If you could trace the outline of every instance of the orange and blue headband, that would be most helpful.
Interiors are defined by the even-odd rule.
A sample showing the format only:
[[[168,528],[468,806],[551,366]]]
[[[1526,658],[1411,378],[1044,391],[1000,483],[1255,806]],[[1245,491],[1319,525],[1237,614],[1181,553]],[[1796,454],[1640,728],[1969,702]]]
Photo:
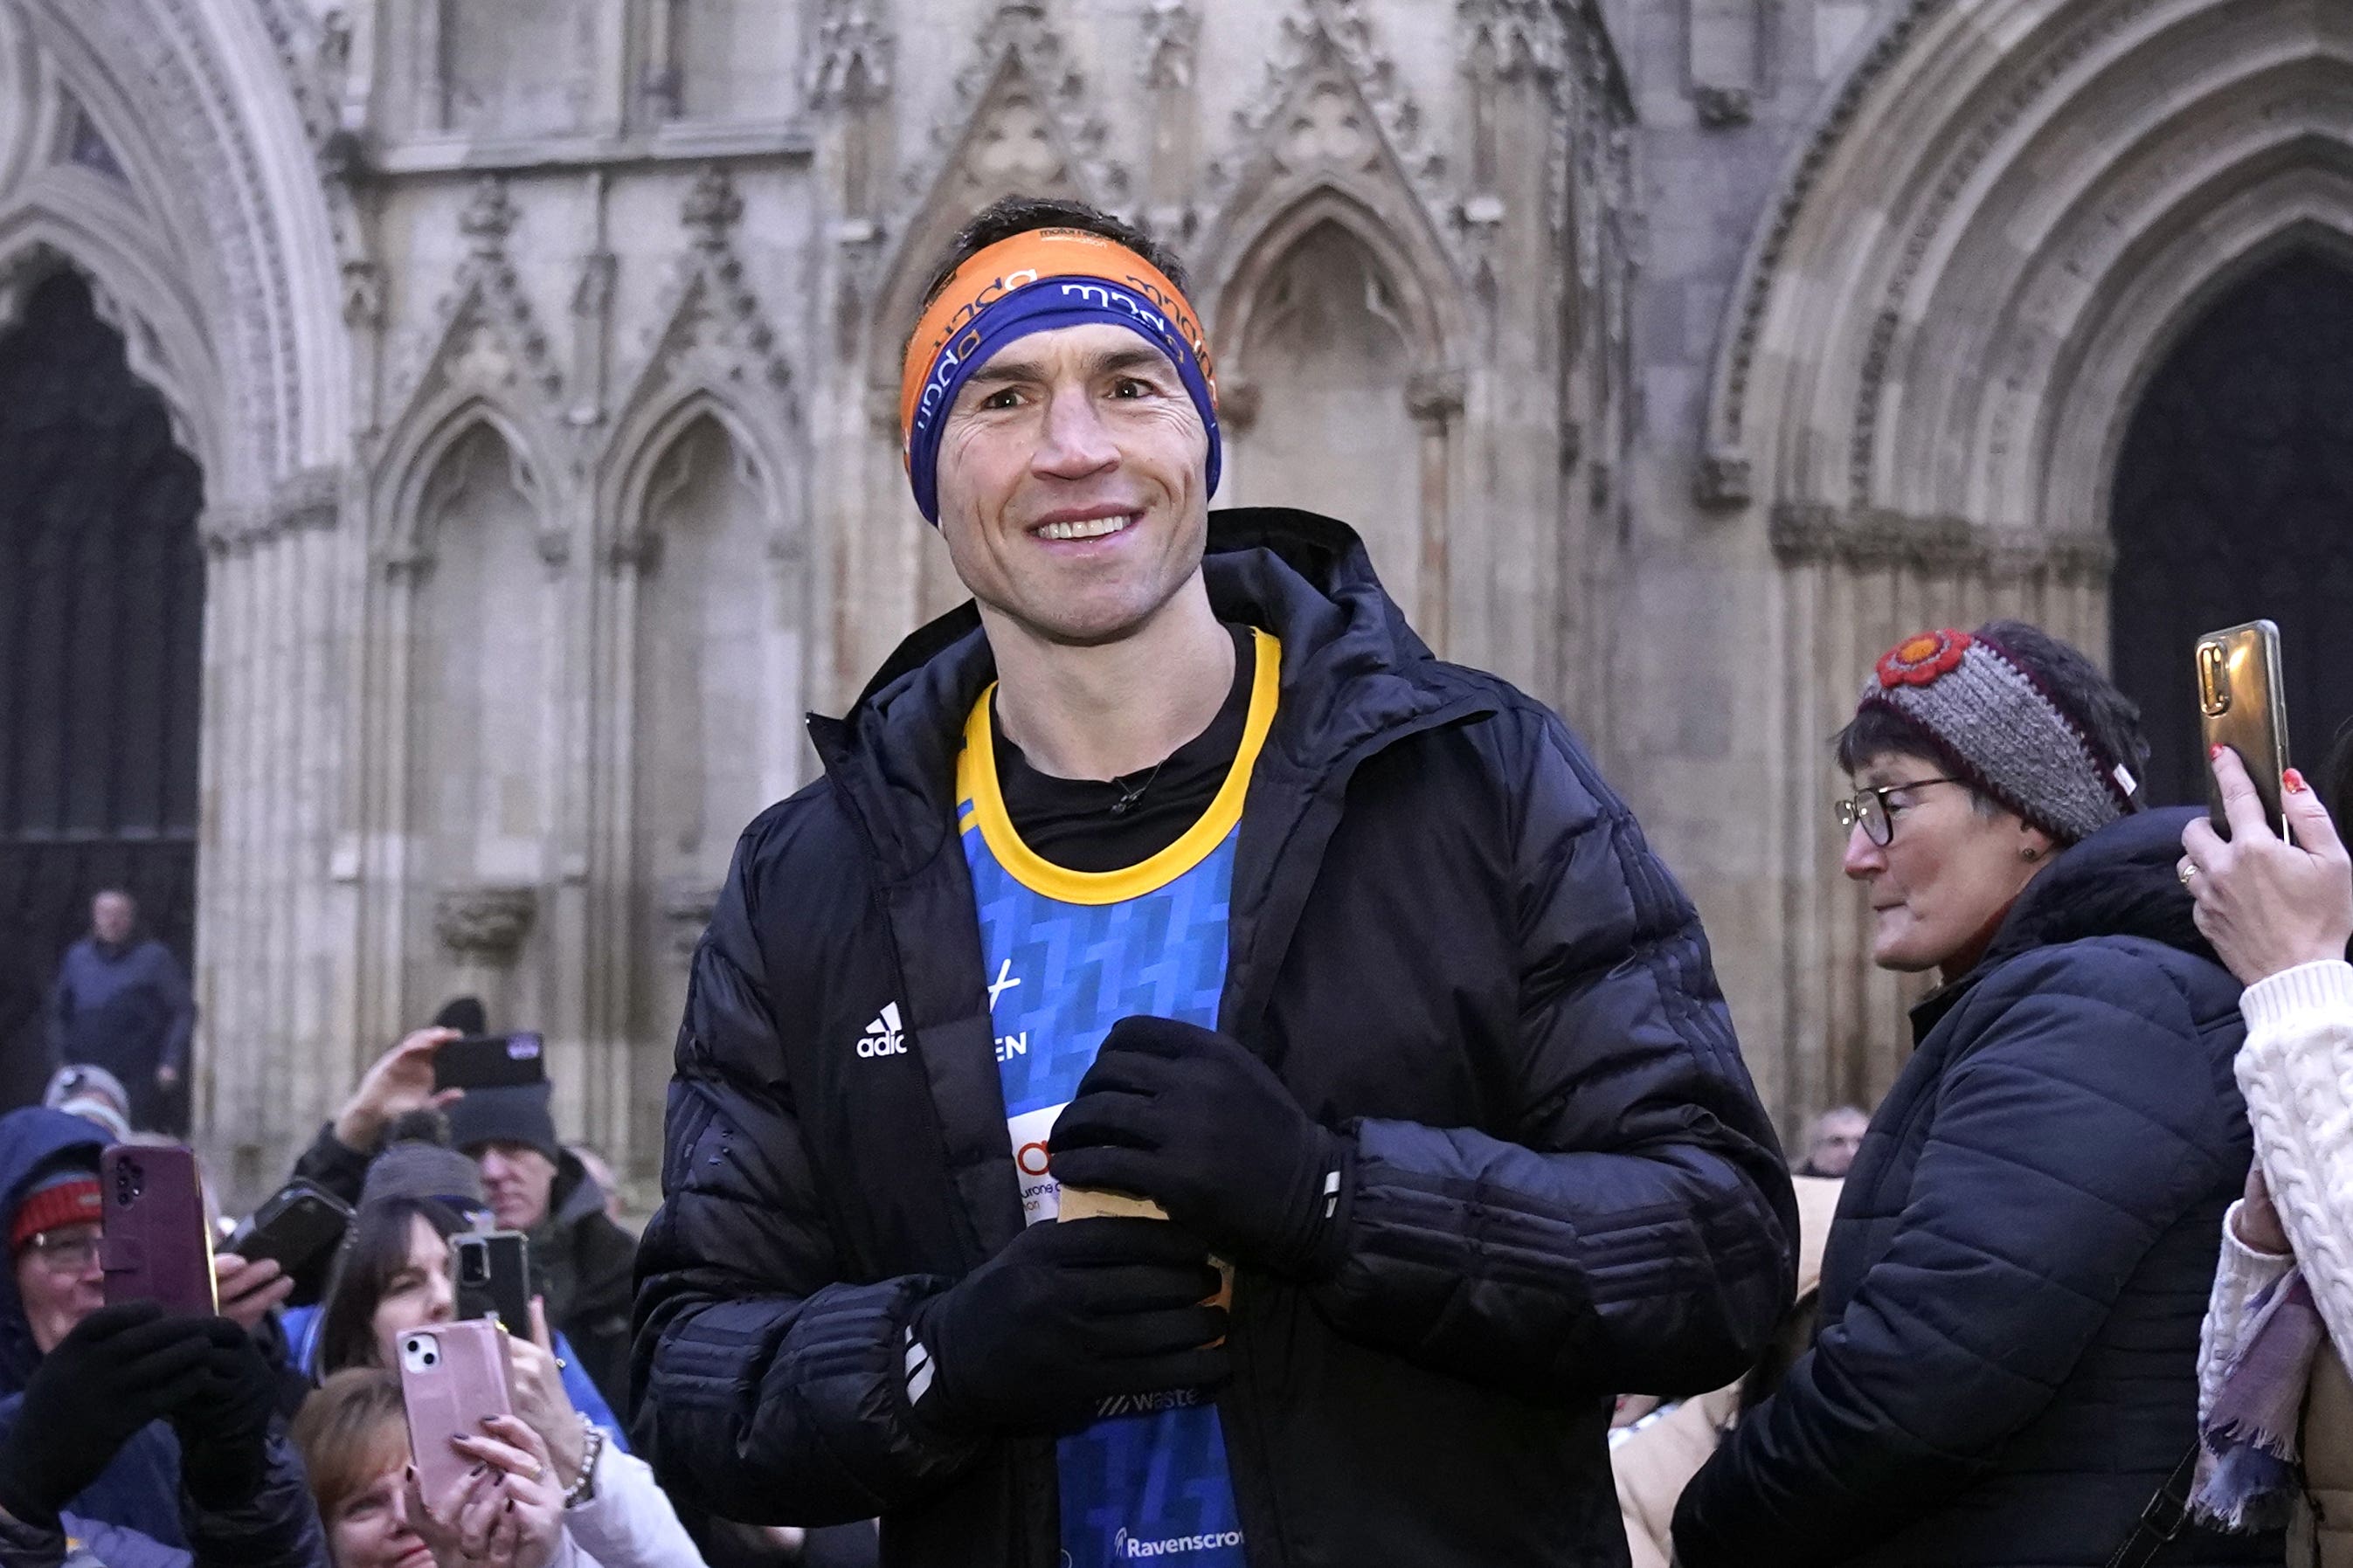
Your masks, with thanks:
[[[928,521],[938,523],[936,462],[946,415],[965,381],[1005,346],[1033,332],[1099,321],[1130,329],[1168,355],[1203,420],[1208,437],[1207,489],[1214,494],[1221,470],[1213,363],[1198,316],[1176,286],[1134,250],[1104,236],[1060,226],[1025,232],[984,248],[959,266],[929,306],[911,339],[902,373],[902,456],[918,506]]]

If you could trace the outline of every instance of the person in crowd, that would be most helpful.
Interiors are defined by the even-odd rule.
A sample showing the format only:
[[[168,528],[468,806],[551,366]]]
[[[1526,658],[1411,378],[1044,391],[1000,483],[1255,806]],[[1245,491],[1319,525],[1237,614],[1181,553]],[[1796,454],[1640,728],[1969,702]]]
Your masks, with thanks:
[[[52,1065],[85,1063],[105,1068],[130,1092],[129,1120],[136,1127],[183,1135],[187,1131],[185,1078],[195,1011],[192,992],[179,963],[162,942],[137,936],[138,907],[129,892],[107,889],[92,899],[90,933],[69,947],[52,987],[47,1011],[47,1043]]]
[[[352,1092],[297,1162],[293,1173],[314,1182],[349,1204],[358,1204],[372,1162],[384,1147],[393,1128],[403,1117],[420,1111],[444,1110],[463,1095],[460,1089],[436,1090],[433,1060],[439,1047],[463,1037],[455,1027],[438,1024],[412,1032],[372,1063]]]
[[[131,1097],[119,1079],[103,1068],[86,1063],[59,1066],[46,1086],[42,1104],[96,1123],[116,1142],[128,1142],[133,1131],[130,1117]]]
[[[409,1035],[371,1066],[353,1092],[298,1162],[295,1170],[352,1203],[358,1203],[372,1161],[402,1117],[434,1110],[447,1117],[448,1142],[474,1160],[498,1227],[528,1233],[535,1288],[607,1404],[626,1405],[636,1241],[607,1212],[607,1193],[555,1136],[548,1084],[435,1090],[434,1053],[462,1036],[449,1019],[480,1032],[480,1004],[461,997],[443,1008],[441,1023]]]
[[[569,1438],[549,1401],[561,1388],[543,1384],[543,1362],[518,1352],[513,1364],[516,1416],[486,1422],[483,1438],[470,1440],[461,1451],[485,1468],[483,1491],[513,1499],[521,1528],[511,1546],[515,1564],[578,1564],[582,1568],[702,1568],[703,1563],[644,1463],[613,1445],[592,1438],[583,1456],[575,1417]],[[399,1379],[381,1366],[364,1365],[338,1370],[306,1404],[295,1426],[321,1518],[325,1521],[335,1568],[419,1568],[427,1561],[457,1568],[462,1563],[501,1560],[483,1553],[490,1543],[466,1519],[478,1499],[423,1499],[406,1471],[411,1459]],[[510,1340],[513,1353],[539,1347]]]
[[[1806,1154],[1795,1173],[1801,1176],[1841,1180],[1851,1168],[1869,1124],[1869,1114],[1857,1106],[1841,1105],[1824,1112],[1809,1126],[1805,1141]]]
[[[607,1215],[606,1194],[558,1141],[550,1107],[552,1085],[543,1083],[470,1089],[448,1108],[451,1144],[476,1162],[498,1227],[527,1233],[534,1289],[545,1298],[549,1318],[560,1328],[607,1402],[617,1408],[626,1406],[637,1240]]]
[[[211,1541],[247,1541],[258,1564],[311,1561],[301,1543],[309,1506],[300,1486],[284,1486],[287,1455],[270,1422],[276,1374],[240,1324],[221,1317],[159,1322],[160,1314],[137,1303],[105,1309],[99,1257],[101,1204],[97,1170],[106,1138],[90,1122],[46,1108],[26,1108],[0,1118],[0,1215],[5,1215],[12,1265],[0,1284],[0,1504],[35,1556],[68,1520],[74,1534],[102,1528],[181,1552]]]
[[[1810,1346],[1816,1326],[1822,1258],[1842,1184],[1840,1179],[1799,1173],[1793,1179],[1799,1218],[1797,1294],[1763,1356],[1745,1377],[1705,1394],[1681,1401],[1639,1396],[1621,1402],[1609,1436],[1612,1469],[1634,1568],[1668,1568],[1672,1561],[1671,1531],[1674,1509],[1682,1491],[1738,1419],[1741,1412],[1770,1397],[1797,1359]]]
[[[143,1301],[100,1309],[82,1320],[42,1358],[19,1399],[0,1413],[0,1563],[11,1568],[325,1568],[324,1541],[289,1442],[270,1424],[275,1372],[240,1329],[223,1319],[167,1318],[160,1307]],[[78,1515],[77,1503],[142,1430],[168,1421],[181,1442],[179,1506],[187,1548],[168,1545],[130,1528]]]
[[[449,1255],[449,1239],[472,1226],[445,1198],[395,1188],[449,1184],[449,1175],[433,1173],[424,1158],[404,1161],[405,1145],[396,1145],[384,1160],[413,1165],[410,1175],[376,1184],[379,1191],[360,1205],[340,1258],[335,1280],[322,1307],[290,1326],[299,1363],[319,1378],[351,1366],[394,1367],[393,1350],[400,1332],[454,1317],[457,1299]],[[560,1414],[549,1417],[548,1441],[567,1455],[575,1445],[576,1411],[599,1430],[603,1440],[626,1451],[628,1443],[610,1404],[586,1374],[567,1338],[548,1332],[543,1346],[516,1342],[510,1346],[512,1358],[530,1371],[530,1384],[552,1377],[557,1388],[543,1403]],[[463,1167],[462,1157],[444,1149],[441,1155]],[[533,1309],[544,1323],[544,1303],[540,1300]]]
[[[1839,803],[1847,871],[1871,906],[1875,963],[1942,980],[1912,1014],[1917,1047],[1882,1105],[1848,1177],[1826,1257],[1818,1340],[1775,1395],[1746,1414],[1680,1499],[1672,1538],[1683,1566],[2098,1564],[2130,1560],[2180,1491],[2194,1432],[2198,1323],[2216,1259],[2221,1216],[2246,1177],[2250,1134],[2230,1064],[2242,1037],[2237,984],[2200,934],[2175,866],[2187,811],[2142,811],[2137,778],[2147,754],[2136,710],[2081,652],[2029,624],[2002,621],[1908,637],[1880,660],[1836,749],[1856,793]],[[2279,1563],[2280,1541],[2201,1534],[2171,1549],[2168,1563]]]
[[[2235,1066],[2255,1137],[2256,1165],[2223,1227],[2221,1257],[2208,1312],[2200,1365],[2200,1415],[2208,1450],[2195,1501],[2200,1516],[2237,1527],[2287,1522],[2293,1560],[2337,1568],[2353,1563],[2353,1384],[2345,1367],[2353,1331],[2353,867],[2337,824],[2299,772],[2288,771],[2281,795],[2288,838],[2272,834],[2242,758],[2225,750],[2211,762],[2229,814],[2227,841],[2201,817],[2184,829],[2181,876],[2195,896],[2198,924],[2246,989],[2241,1000],[2249,1032]],[[2353,805],[2353,733],[2337,747],[2330,795],[2340,816]]]
[[[596,1560],[577,1547],[566,1525],[572,1514],[545,1445],[530,1425],[508,1416],[486,1419],[482,1435],[452,1439],[476,1465],[459,1495],[424,1499],[415,1479],[400,1383],[395,1374],[364,1367],[337,1373],[307,1404],[294,1425],[321,1517],[325,1520],[332,1568],[597,1568]]]
[[[1413,634],[1345,525],[1299,511],[1208,512],[1220,462],[1212,374],[1175,256],[1132,227],[1077,204],[1008,200],[956,237],[909,344],[902,405],[914,494],[976,601],[909,639],[844,721],[812,723],[826,776],[749,827],[695,963],[667,1115],[666,1195],[643,1244],[637,1355],[640,1448],[683,1497],[734,1519],[814,1524],[880,1512],[886,1564],[1351,1562],[1508,1567],[1622,1554],[1604,1439],[1613,1393],[1713,1388],[1753,1361],[1791,1295],[1793,1210],[1786,1165],[1742,1065],[1694,910],[1561,721],[1495,677],[1440,663]]]

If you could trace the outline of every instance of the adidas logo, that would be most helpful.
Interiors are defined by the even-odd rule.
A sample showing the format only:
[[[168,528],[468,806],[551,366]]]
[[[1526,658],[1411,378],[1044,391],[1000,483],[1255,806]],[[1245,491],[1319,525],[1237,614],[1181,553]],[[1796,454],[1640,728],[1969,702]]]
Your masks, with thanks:
[[[856,1053],[862,1059],[905,1053],[906,1047],[904,1044],[898,1005],[894,1002],[885,1005],[877,1017],[867,1026],[857,1045]]]

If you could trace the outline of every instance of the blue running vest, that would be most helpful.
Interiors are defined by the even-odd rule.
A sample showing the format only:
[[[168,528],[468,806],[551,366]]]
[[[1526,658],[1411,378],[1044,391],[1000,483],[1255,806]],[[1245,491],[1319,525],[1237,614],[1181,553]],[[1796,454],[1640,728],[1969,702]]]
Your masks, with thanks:
[[[1054,1222],[1060,1191],[1047,1171],[1047,1137],[1113,1024],[1130,1015],[1153,1015],[1215,1027],[1227,965],[1227,933],[1235,841],[1252,766],[1272,722],[1280,678],[1280,641],[1256,629],[1254,674],[1242,742],[1226,779],[1203,816],[1170,847],[1124,870],[1086,874],[1048,863],[1025,846],[1008,817],[997,777],[990,715],[995,686],[981,694],[968,718],[957,776],[959,833],[973,882],[1001,1082],[1028,1224]],[[1240,1528],[1218,1412],[1206,1392],[1183,1390],[1108,1402],[1090,1426],[1058,1441],[1061,1568],[1105,1568],[1139,1562],[1166,1562],[1189,1568],[1244,1568]]]

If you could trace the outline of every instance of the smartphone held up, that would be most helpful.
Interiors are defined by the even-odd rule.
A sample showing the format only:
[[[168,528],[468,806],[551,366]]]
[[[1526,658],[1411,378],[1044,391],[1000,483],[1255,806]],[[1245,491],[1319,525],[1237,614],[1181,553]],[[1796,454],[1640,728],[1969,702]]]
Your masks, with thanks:
[[[2201,635],[2197,640],[2194,654],[2202,738],[2208,751],[2227,746],[2238,753],[2262,801],[2266,821],[2274,834],[2285,837],[2282,789],[2289,757],[2279,629],[2272,620],[2260,619]],[[2208,771],[2210,816],[2216,832],[2227,839],[2231,833],[2221,790]]]
[[[206,1222],[200,1178],[194,1153],[185,1148],[116,1144],[105,1150],[100,1160],[101,1233],[100,1247],[106,1304],[153,1300],[174,1315],[211,1316],[218,1312],[211,1233]]]

